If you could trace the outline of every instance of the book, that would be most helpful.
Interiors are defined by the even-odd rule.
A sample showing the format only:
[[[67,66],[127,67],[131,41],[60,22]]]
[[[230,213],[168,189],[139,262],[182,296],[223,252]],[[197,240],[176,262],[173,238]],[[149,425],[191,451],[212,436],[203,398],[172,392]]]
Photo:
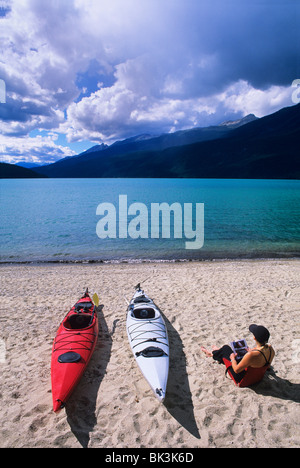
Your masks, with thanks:
[[[230,343],[230,345],[234,353],[237,354],[236,359],[236,361],[240,361],[248,351],[248,347],[247,343],[245,339],[241,339],[241,340],[234,341]]]

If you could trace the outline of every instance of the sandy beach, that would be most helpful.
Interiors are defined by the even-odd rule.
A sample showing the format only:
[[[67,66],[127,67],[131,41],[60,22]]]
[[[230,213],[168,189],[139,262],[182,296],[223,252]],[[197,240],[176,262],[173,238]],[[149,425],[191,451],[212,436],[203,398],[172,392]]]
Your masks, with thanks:
[[[0,394],[0,447],[116,447],[182,448],[247,447],[300,447],[300,333],[299,320],[300,298],[299,288],[300,260],[259,260],[253,261],[195,262],[179,263],[1,265],[0,362],[1,381]],[[60,322],[87,286],[91,293],[98,292],[101,306],[99,310],[100,333],[96,349],[84,376],[69,401],[67,407],[58,414],[54,414],[52,407],[50,368],[52,342]],[[164,314],[170,339],[170,371],[166,399],[163,405],[156,400],[134,361],[126,335],[126,304],[123,296],[130,298],[138,281],[142,283],[145,290],[154,300]],[[277,353],[271,370],[261,383],[252,388],[241,389],[225,378],[224,367],[204,356],[199,347],[226,344],[235,339],[246,338],[252,346],[252,336],[247,329],[251,323],[263,324],[272,332],[270,342]]]

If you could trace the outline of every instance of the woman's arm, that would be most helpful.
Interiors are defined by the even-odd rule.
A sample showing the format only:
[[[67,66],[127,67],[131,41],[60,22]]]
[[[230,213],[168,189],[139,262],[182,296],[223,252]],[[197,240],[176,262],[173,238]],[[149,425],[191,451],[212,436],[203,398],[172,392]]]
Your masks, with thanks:
[[[232,365],[233,371],[238,374],[239,373],[246,369],[248,367],[249,367],[251,359],[251,352],[248,352],[242,359],[239,363],[240,364],[237,363],[235,358],[236,354],[232,353],[230,356],[230,358]]]

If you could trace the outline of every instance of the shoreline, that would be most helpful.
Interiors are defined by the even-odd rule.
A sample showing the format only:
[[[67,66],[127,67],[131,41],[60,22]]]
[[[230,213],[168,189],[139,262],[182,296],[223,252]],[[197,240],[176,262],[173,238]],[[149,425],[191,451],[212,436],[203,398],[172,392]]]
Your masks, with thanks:
[[[3,278],[0,341],[3,345],[0,360],[0,370],[3,383],[0,393],[0,416],[2,423],[0,430],[0,446],[13,448],[30,447],[58,448],[63,447],[144,448],[300,447],[299,428],[300,351],[296,323],[299,307],[300,260],[262,260],[96,264],[21,264],[0,265]],[[88,285],[91,293],[97,292],[103,307],[99,312],[100,332],[97,346],[87,369],[64,410],[57,414],[53,414],[52,405],[50,366],[52,343],[60,322]],[[123,296],[130,298],[138,281],[161,309],[166,321],[170,344],[170,369],[165,404],[159,404],[136,365],[126,334],[126,304]],[[201,353],[200,346],[222,345],[236,339],[245,338],[252,344],[248,328],[251,323],[264,324],[271,332],[271,342],[276,352],[272,368],[261,383],[252,388],[241,389],[225,378],[224,369]]]
[[[258,256],[260,257],[252,256],[214,257],[192,258],[153,259],[149,258],[145,258],[133,259],[129,258],[107,259],[74,259],[66,260],[68,259],[58,260],[38,260],[0,261],[0,266],[19,265],[32,265],[36,266],[41,265],[86,265],[84,264],[93,265],[99,265],[112,264],[116,265],[121,264],[140,264],[163,263],[169,264],[178,263],[192,263],[227,262],[268,261],[300,261],[300,253],[296,255],[286,256],[279,255],[277,256]]]

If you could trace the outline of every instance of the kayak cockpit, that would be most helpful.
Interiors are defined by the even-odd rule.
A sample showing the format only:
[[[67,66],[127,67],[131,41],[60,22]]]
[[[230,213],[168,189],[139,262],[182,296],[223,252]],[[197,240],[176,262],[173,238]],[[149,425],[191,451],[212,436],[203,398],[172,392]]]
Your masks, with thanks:
[[[154,309],[150,307],[144,307],[142,308],[137,308],[133,310],[132,311],[131,316],[136,319],[144,320],[155,319],[157,314],[156,313],[155,309]]]
[[[72,314],[67,317],[63,324],[65,329],[74,330],[79,330],[87,328],[91,325],[93,320],[93,316],[88,314]]]

